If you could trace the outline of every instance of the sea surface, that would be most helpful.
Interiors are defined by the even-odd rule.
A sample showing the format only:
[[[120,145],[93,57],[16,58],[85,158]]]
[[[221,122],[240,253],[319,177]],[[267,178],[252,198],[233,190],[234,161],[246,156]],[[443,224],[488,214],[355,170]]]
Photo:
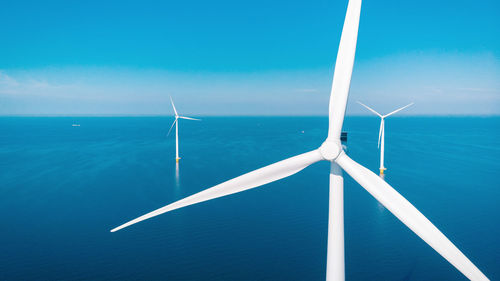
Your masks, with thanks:
[[[173,117],[1,117],[0,123],[0,280],[318,280],[325,280],[327,232],[329,163],[321,161],[290,177],[258,188],[167,213],[114,233],[109,233],[112,228],[152,210],[252,170],[319,147],[327,134],[327,117],[206,117],[200,122],[180,119],[180,164],[175,164],[175,137],[166,135]],[[500,280],[500,117],[391,117],[386,120],[386,181],[417,207],[492,280]],[[458,271],[400,222],[350,177],[345,178],[345,248],[347,280],[466,280]],[[347,117],[343,129],[349,133],[347,145],[350,157],[377,173],[379,165],[378,137],[379,119],[374,117]]]

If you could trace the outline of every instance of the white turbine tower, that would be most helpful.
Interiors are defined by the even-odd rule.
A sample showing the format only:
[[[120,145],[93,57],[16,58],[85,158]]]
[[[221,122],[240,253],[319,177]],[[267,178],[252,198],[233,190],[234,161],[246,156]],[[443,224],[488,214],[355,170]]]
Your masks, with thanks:
[[[378,142],[378,148],[380,148],[380,175],[383,175],[386,169],[384,166],[384,158],[385,138],[385,122],[384,120],[385,118],[394,114],[414,104],[413,102],[405,106],[395,110],[385,115],[382,115],[377,112],[373,109],[362,103],[358,101],[359,104],[363,106],[369,110],[373,113],[379,116],[381,119]]]
[[[445,236],[424,216],[408,201],[380,177],[351,159],[342,149],[340,138],[349,90],[355,54],[361,4],[361,0],[350,0],[348,6],[336,62],[329,107],[329,126],[328,137],[319,148],[284,160],[256,170],[225,182],[165,206],[126,223],[110,231],[113,232],[147,219],[176,209],[261,186],[292,175],[314,163],[324,160],[331,161],[328,241],[326,279],[330,281],[337,280],[344,280],[344,238],[343,215],[343,177],[341,169],[345,171],[393,214],[469,279],[476,280],[488,280],[484,274]]]
[[[175,128],[176,134],[176,162],[179,162],[180,157],[179,156],[179,150],[178,131],[178,119],[196,120],[199,121],[201,120],[199,119],[183,116],[180,116],[177,111],[175,107],[174,103],[171,97],[170,98],[171,102],[175,115],[175,119],[170,128],[167,134],[167,136],[169,135],[174,125],[176,126],[176,130]]]

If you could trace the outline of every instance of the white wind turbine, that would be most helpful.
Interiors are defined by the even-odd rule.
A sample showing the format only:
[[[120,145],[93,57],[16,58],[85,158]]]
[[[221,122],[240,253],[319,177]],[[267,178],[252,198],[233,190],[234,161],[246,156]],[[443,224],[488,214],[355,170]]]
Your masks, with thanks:
[[[199,121],[201,120],[199,119],[183,116],[180,116],[177,111],[175,107],[174,103],[171,97],[170,98],[171,102],[175,115],[175,119],[170,128],[167,134],[167,136],[169,135],[174,125],[176,126],[176,130],[175,128],[176,134],[176,162],[179,162],[180,157],[179,156],[179,150],[178,131],[178,119],[196,120]]]
[[[378,142],[378,148],[380,148],[380,174],[383,175],[386,169],[384,166],[384,157],[385,137],[385,123],[384,119],[389,116],[394,114],[414,104],[413,102],[405,106],[395,110],[385,115],[382,115],[377,112],[373,109],[362,103],[358,101],[359,104],[363,106],[369,110],[373,113],[379,116],[381,119]]]
[[[335,280],[344,280],[344,238],[343,215],[343,177],[341,169],[345,171],[401,221],[467,277],[473,280],[488,280],[484,274],[445,236],[423,215],[401,195],[380,177],[351,159],[342,149],[340,138],[345,112],[354,60],[361,5],[361,0],[350,0],[348,6],[336,62],[329,107],[329,124],[328,137],[319,148],[284,160],[256,170],[225,182],[165,206],[126,223],[110,231],[113,232],[147,219],[176,209],[261,186],[292,175],[314,163],[324,160],[331,162],[330,179],[330,192],[327,261],[326,279],[330,281]]]

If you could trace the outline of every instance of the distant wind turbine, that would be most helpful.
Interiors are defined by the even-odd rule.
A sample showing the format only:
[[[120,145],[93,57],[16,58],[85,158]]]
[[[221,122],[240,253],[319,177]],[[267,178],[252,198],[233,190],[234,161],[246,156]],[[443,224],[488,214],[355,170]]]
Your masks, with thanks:
[[[170,128],[167,134],[168,137],[170,133],[174,125],[175,125],[176,129],[175,128],[176,134],[176,162],[179,162],[180,157],[179,156],[179,150],[178,131],[178,119],[182,119],[193,120],[201,121],[201,119],[198,119],[184,116],[180,116],[177,111],[175,107],[174,103],[171,97],[170,98],[171,102],[175,115],[175,119]]]
[[[319,161],[325,160],[331,162],[330,179],[330,194],[326,280],[345,280],[344,267],[343,183],[342,168],[355,180],[401,221],[467,277],[473,280],[488,280],[484,274],[445,236],[422,214],[409,202],[386,182],[378,176],[353,160],[343,151],[340,138],[348,96],[355,54],[361,4],[361,0],[350,0],[348,6],[336,62],[329,107],[329,125],[328,136],[319,148],[284,160],[253,171],[225,182],[165,206],[126,223],[110,231],[113,232],[139,222],[173,210],[250,189],[288,177]]]
[[[414,104],[413,102],[405,106],[395,110],[385,115],[382,115],[377,112],[373,109],[362,103],[358,101],[358,103],[366,108],[373,113],[380,117],[381,119],[378,142],[378,148],[380,148],[380,174],[383,175],[386,169],[384,166],[384,157],[385,137],[385,123],[384,119],[389,116],[394,114]]]

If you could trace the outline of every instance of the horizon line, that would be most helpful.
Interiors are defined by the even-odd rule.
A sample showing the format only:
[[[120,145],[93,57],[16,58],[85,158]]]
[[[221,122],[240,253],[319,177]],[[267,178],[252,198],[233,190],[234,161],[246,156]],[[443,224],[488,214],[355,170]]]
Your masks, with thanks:
[[[4,115],[0,114],[0,118],[5,117],[76,117],[110,117],[108,118],[119,117],[172,117],[175,115],[159,114],[6,114]],[[214,115],[210,114],[206,115],[199,115],[187,114],[194,117],[212,118],[210,117],[323,117],[328,118],[328,114],[322,115],[289,115],[263,114],[259,115],[255,114],[241,115],[234,114],[220,115]],[[406,114],[402,115],[391,116],[393,118],[418,117],[500,117],[500,114]],[[346,114],[346,117],[378,117],[378,116],[367,114]]]

